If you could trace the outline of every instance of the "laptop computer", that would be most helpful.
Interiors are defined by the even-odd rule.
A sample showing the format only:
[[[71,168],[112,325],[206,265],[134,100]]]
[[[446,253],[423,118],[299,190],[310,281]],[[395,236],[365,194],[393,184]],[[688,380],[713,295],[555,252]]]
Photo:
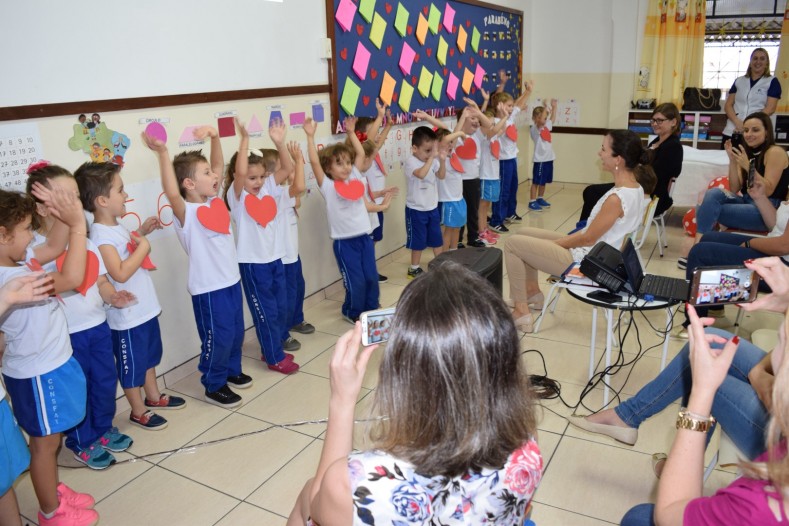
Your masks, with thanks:
[[[641,260],[631,238],[627,237],[622,252],[623,261],[627,277],[625,289],[639,298],[647,300],[678,301],[688,301],[690,289],[689,282],[684,279],[644,274]]]

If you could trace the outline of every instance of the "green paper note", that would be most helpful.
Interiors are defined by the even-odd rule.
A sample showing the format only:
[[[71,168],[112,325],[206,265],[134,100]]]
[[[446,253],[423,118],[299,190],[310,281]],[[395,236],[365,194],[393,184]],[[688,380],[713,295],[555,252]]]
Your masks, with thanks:
[[[405,112],[410,112],[410,108],[412,97],[414,92],[414,88],[403,78],[401,85],[400,95],[399,96],[398,103],[401,109]]]
[[[433,34],[437,34],[439,27],[441,14],[434,4],[431,4],[429,13],[428,24],[430,30]]]
[[[380,49],[382,44],[383,39],[385,30],[387,25],[385,20],[376,12],[374,16],[370,32],[370,39],[377,48]]]
[[[431,83],[433,77],[430,71],[424,66],[422,67],[418,84],[418,91],[423,97],[427,97],[430,92]]]
[[[439,38],[439,42],[436,55],[436,58],[440,65],[444,66],[446,63],[446,57],[448,49],[448,44],[444,38],[441,35]]]
[[[471,45],[472,48],[475,53],[478,52],[478,47],[480,39],[480,33],[476,27],[477,26],[474,26],[472,34]]]
[[[398,6],[395,19],[394,26],[396,30],[401,37],[406,35],[409,13],[403,6],[402,3],[398,3]]]
[[[440,76],[438,72],[435,72],[433,77],[432,84],[431,94],[433,98],[437,101],[439,101],[441,97],[444,81],[442,77]]]
[[[359,7],[359,12],[366,21],[370,22],[373,16],[376,0],[361,0]]]
[[[360,88],[350,77],[346,79],[340,104],[343,109],[349,115],[355,115],[356,108],[361,89]]]

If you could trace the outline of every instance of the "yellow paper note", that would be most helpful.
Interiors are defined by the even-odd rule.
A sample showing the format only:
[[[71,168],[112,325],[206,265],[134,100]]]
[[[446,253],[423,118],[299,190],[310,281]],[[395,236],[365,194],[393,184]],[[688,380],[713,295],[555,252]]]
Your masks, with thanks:
[[[383,41],[385,29],[386,29],[387,25],[386,21],[376,12],[374,16],[370,32],[370,39],[377,48],[380,49]]]
[[[410,111],[411,100],[414,92],[414,88],[403,78],[401,85],[400,95],[399,96],[398,103],[401,109],[406,112]]]
[[[424,45],[427,32],[429,27],[427,19],[420,13],[419,15],[417,27],[416,32],[416,37],[420,44],[420,45]]]
[[[461,53],[465,53],[466,46],[467,42],[467,33],[463,27],[459,26],[458,32],[457,43],[458,48]]]
[[[427,97],[430,92],[431,85],[433,76],[431,72],[424,66],[422,67],[418,84],[418,88],[419,92],[423,97]]]
[[[434,34],[438,33],[441,15],[441,13],[435,5],[431,4],[429,12],[429,17],[428,22],[430,31]]]
[[[464,71],[462,83],[462,88],[465,93],[468,94],[470,93],[471,86],[474,79],[474,75],[468,68],[464,68]]]
[[[440,65],[446,65],[446,57],[448,49],[448,45],[445,39],[441,35],[439,38],[439,42],[436,55],[436,58]]]
[[[388,72],[384,72],[384,75],[379,95],[381,99],[387,106],[391,106],[393,92],[396,85],[396,81]]]
[[[357,104],[361,89],[349,76],[345,83],[340,103],[341,106],[349,116],[355,114]]]

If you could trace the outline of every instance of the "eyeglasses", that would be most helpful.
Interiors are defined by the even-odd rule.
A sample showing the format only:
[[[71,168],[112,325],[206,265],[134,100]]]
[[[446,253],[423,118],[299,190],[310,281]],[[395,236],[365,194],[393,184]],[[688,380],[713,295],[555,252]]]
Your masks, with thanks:
[[[653,118],[651,119],[650,120],[651,124],[656,125],[657,125],[661,124],[665,122],[670,119],[662,118],[663,119],[657,118]]]

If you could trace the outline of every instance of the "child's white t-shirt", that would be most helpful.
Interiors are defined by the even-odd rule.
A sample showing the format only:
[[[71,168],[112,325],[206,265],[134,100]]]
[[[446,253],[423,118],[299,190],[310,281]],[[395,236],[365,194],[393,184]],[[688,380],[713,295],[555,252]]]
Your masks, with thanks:
[[[296,262],[299,256],[298,235],[298,217],[296,211],[296,196],[290,196],[289,185],[284,187],[279,199],[278,204],[279,209],[283,214],[282,222],[285,226],[284,232],[285,244],[285,254],[282,259],[283,264],[291,264]]]
[[[335,188],[335,181],[325,176],[319,189],[325,200],[330,231],[330,237],[335,240],[352,238],[365,234],[370,234],[372,230],[367,210],[362,196],[356,200],[349,200],[339,195]]]
[[[0,320],[0,331],[5,332],[6,348],[2,361],[3,374],[16,379],[24,379],[42,375],[51,372],[66,363],[72,354],[72,350],[63,306],[56,298],[51,297],[41,302],[11,307]],[[14,277],[31,273],[24,265],[16,267],[0,267],[0,287]]]
[[[386,176],[374,160],[369,169],[362,174],[366,179],[369,187],[371,191],[376,192],[386,189]],[[384,199],[383,195],[375,199],[375,204],[381,204]]]
[[[543,138],[543,134],[546,134],[543,130],[547,130],[547,136],[550,139],[553,126],[552,121],[548,119],[543,128],[538,128],[534,125],[530,125],[530,135],[534,143],[534,151],[533,162],[546,162],[555,160],[555,153],[552,147],[551,141]]]
[[[499,160],[493,155],[492,150],[493,145],[496,144],[501,145],[499,135],[495,135],[490,139],[484,137],[480,146],[481,150],[480,157],[480,180],[500,180],[500,169]]]
[[[500,137],[501,147],[500,156],[500,160],[516,159],[518,152],[517,142],[508,137],[506,131],[511,126],[515,126],[515,119],[517,115],[522,110],[516,105],[508,118],[504,133]]]
[[[484,133],[478,128],[468,139],[474,142],[476,149],[476,153],[474,159],[466,159],[459,157],[461,165],[463,166],[464,171],[461,175],[462,180],[472,180],[480,177],[480,167],[481,143],[484,138]],[[457,139],[456,149],[463,146],[466,140],[459,138]],[[447,168],[447,172],[450,167],[448,163]]]
[[[350,179],[356,179],[362,182],[364,186],[364,193],[365,197],[368,201],[373,202],[372,195],[372,190],[367,179],[356,166],[353,166]],[[368,216],[370,223],[371,231],[379,227],[380,223],[377,212],[368,212]]]
[[[422,168],[426,163],[417,159],[414,155],[410,155],[405,162],[404,169],[407,180],[406,206],[414,210],[423,211],[431,211],[437,208],[438,204],[438,193],[436,184],[437,178],[435,174],[440,170],[440,162],[435,158],[426,176],[422,180],[412,174]]]
[[[438,202],[453,202],[460,201],[463,197],[463,174],[452,167],[451,158],[447,158],[446,162],[444,179],[437,179]],[[451,155],[455,155],[454,151]]]
[[[226,234],[214,231],[202,225],[197,215],[198,211],[201,207],[210,207],[211,202],[220,197],[211,197],[204,203],[184,202],[184,226],[175,217],[173,222],[178,239],[188,256],[189,261],[188,266],[187,288],[190,295],[198,295],[226,288],[240,282],[240,275],[234,239],[232,232]]]
[[[277,203],[277,212],[272,220],[263,227],[247,212],[245,204],[246,195],[251,195],[243,188],[238,200],[232,187],[228,190],[228,200],[231,212],[231,216],[235,222],[237,234],[237,254],[239,263],[270,263],[282,258],[285,254],[285,243],[282,238],[282,232],[279,224],[283,219],[279,209],[278,201],[282,188],[277,185],[272,175],[265,178],[263,186],[256,197],[260,199],[267,195],[272,197]]]
[[[108,324],[112,330],[127,330],[138,326],[161,314],[161,308],[149,271],[140,266],[129,278],[125,283],[117,282],[108,272],[107,277],[117,290],[127,290],[136,296],[138,302],[134,305],[120,309],[112,307],[106,311]],[[131,254],[128,247],[131,237],[129,230],[124,226],[120,224],[112,226],[94,223],[90,229],[90,239],[100,248],[104,245],[110,245],[116,250],[120,259],[124,262]]]

